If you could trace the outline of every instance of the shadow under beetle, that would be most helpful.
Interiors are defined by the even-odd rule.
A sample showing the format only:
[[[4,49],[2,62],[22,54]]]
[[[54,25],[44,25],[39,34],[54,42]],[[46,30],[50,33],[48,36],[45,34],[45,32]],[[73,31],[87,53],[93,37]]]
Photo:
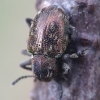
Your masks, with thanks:
[[[33,20],[29,18],[26,19],[26,21],[29,27],[30,28],[28,41],[27,46],[27,50],[23,50],[22,53],[26,55],[32,56],[32,58],[26,61],[21,63],[20,66],[25,69],[32,71],[34,75],[32,76],[25,76],[21,77],[12,84],[14,84],[22,78],[30,77],[34,77],[33,76],[37,79],[41,81],[45,81],[46,82],[50,81],[55,78],[58,74],[57,60],[56,59],[60,57],[62,57],[62,55],[65,51],[67,48],[68,43],[73,35],[70,30],[74,30],[74,28],[70,25],[69,24],[69,17],[64,10],[60,7],[56,5],[53,5],[46,7],[41,10],[36,16]],[[78,56],[83,54],[83,51],[79,53],[70,54],[72,55],[66,54],[65,53],[63,58],[65,59],[65,60],[69,58],[78,58]],[[64,63],[62,67],[64,70],[63,74],[67,74],[70,69],[67,63]],[[31,67],[27,67],[27,65],[31,65]],[[28,49],[28,53],[27,51]]]

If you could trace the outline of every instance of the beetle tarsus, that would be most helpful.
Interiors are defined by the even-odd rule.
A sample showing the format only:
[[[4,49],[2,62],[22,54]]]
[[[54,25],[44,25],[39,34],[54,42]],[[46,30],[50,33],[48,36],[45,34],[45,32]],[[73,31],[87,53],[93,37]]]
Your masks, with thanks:
[[[21,51],[22,54],[27,56],[31,56],[31,54],[25,49]]]

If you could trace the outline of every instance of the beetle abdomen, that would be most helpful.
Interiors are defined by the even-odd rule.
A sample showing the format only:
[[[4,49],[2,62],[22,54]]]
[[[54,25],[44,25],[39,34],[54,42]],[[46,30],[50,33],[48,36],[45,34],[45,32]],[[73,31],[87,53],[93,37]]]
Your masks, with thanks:
[[[67,29],[69,28],[69,21],[68,16],[66,16],[65,12],[60,7],[53,5],[54,6],[50,6],[43,9],[42,10],[41,12],[37,14],[37,15],[33,21],[33,22],[30,29],[29,40],[28,48],[29,52],[31,52],[33,54],[42,54],[46,55],[50,57],[58,57],[62,55],[62,54],[65,50],[67,46],[68,42],[68,33]]]

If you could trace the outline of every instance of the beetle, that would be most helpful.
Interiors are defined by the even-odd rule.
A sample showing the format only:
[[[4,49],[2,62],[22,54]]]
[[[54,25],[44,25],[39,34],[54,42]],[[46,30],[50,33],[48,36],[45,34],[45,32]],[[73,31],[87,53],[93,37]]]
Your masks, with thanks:
[[[32,56],[32,58],[26,61],[21,63],[20,66],[25,69],[30,70],[33,72],[35,78],[41,81],[49,82],[50,81],[55,78],[58,74],[57,59],[57,58],[62,57],[63,53],[65,56],[64,55],[64,59],[71,58],[78,58],[79,55],[83,54],[83,50],[81,53],[76,53],[69,55],[70,54],[64,54],[65,51],[67,49],[68,43],[70,40],[73,33],[70,32],[70,28],[71,30],[75,29],[69,24],[69,15],[60,7],[56,5],[52,5],[44,8],[40,11],[39,12],[33,20],[29,18],[26,19],[26,21],[28,24],[29,28],[30,28],[28,41],[27,46],[27,50],[23,50],[22,53],[26,55]],[[68,74],[68,72],[70,69],[68,65],[69,64],[64,63],[62,67],[64,70],[63,74]],[[31,69],[30,67],[27,67],[27,65],[31,65]],[[15,83],[22,78],[19,78],[18,80],[13,83]],[[30,76],[28,77],[32,77],[34,76]],[[28,49],[28,53],[27,51]]]
[[[39,12],[34,19],[35,20],[30,20],[29,25],[31,22],[30,29],[28,43],[28,44],[27,48],[29,52],[33,55],[32,60],[32,70],[36,77],[41,81],[49,81],[57,76],[58,69],[56,59],[57,58],[61,57],[64,52],[65,51],[68,44],[69,38],[69,27],[70,29],[69,21],[69,17],[61,7],[55,5],[51,5],[53,6],[46,7]]]

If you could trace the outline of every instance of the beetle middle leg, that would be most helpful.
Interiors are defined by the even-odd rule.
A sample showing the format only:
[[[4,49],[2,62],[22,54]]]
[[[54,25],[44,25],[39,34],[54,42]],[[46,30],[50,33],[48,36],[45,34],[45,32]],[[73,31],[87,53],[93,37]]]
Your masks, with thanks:
[[[26,66],[31,65],[31,58],[27,60],[21,63],[20,62],[20,67],[25,69],[28,70],[32,71],[32,69],[33,68],[29,67]]]
[[[80,51],[76,52],[78,53],[68,54],[64,54],[63,59],[66,60],[69,58],[76,58],[85,56],[85,51],[89,49],[90,48],[85,48],[87,49],[84,49]]]
[[[26,66],[31,65],[31,58],[27,60],[20,63],[20,67],[25,69],[28,70],[32,71],[32,69],[33,68],[29,67]],[[22,54],[27,56],[31,56],[31,54],[25,49],[21,51]]]

